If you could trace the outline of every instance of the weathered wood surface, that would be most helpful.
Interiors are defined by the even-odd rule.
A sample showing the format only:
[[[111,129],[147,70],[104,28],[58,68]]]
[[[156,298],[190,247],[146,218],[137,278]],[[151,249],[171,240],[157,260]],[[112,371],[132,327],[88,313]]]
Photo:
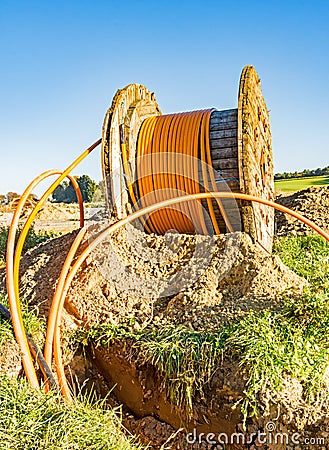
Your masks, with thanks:
[[[103,177],[105,181],[105,190],[108,204],[115,214],[120,218],[126,215],[127,206],[129,202],[126,185],[126,177],[123,170],[121,144],[125,144],[128,158],[128,162],[134,160],[136,156],[136,145],[139,131],[142,121],[148,117],[161,114],[161,111],[156,101],[154,94],[147,89],[143,85],[135,84],[131,84],[122,89],[118,90],[113,99],[112,104],[106,114],[103,127],[102,144],[102,165]],[[135,176],[134,170],[135,164],[130,164],[130,172],[129,176],[133,180]]]
[[[242,192],[269,200],[274,200],[274,181],[272,147],[269,116],[260,85],[260,80],[253,66],[246,66],[243,70],[240,81],[238,111],[238,139],[240,180]],[[271,252],[274,230],[274,209],[254,202],[253,204],[243,204],[242,213],[244,228],[261,246]]]

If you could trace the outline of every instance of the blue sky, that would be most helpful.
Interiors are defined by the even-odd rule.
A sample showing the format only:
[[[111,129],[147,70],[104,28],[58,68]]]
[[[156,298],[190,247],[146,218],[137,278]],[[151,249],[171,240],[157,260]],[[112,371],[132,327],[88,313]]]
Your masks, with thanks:
[[[271,116],[275,171],[288,171],[329,165],[329,146],[327,136],[329,121],[329,91],[328,84],[329,62],[329,0],[299,1],[184,1],[175,2],[91,0],[70,1],[0,0],[0,49],[1,59],[0,82],[0,194],[10,190],[21,192],[35,175],[50,168],[64,168],[85,148],[100,136],[103,118],[116,90],[132,82],[142,83],[155,92],[159,105],[164,113],[214,107],[221,109],[236,107],[239,76],[244,65],[253,64],[261,77],[263,91]],[[88,173],[97,180],[101,178],[99,149],[75,173]]]

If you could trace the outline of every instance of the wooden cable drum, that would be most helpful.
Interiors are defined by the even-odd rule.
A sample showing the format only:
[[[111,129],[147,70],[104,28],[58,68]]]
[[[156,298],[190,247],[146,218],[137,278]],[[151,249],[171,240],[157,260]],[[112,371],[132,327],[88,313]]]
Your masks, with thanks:
[[[245,66],[241,74],[238,98],[238,108],[226,110],[215,109],[185,113],[162,115],[154,95],[142,85],[132,84],[117,92],[105,117],[102,140],[102,165],[107,202],[118,218],[122,218],[130,211],[177,195],[223,189],[247,194],[274,201],[274,181],[271,137],[269,115],[261,90],[259,77],[253,66]],[[180,204],[179,210],[158,211],[144,221],[146,231],[162,234],[171,229],[186,233],[222,233],[241,230],[249,233],[253,241],[271,253],[274,230],[274,210],[264,205],[238,201],[235,206],[228,202],[205,200],[186,205]]]

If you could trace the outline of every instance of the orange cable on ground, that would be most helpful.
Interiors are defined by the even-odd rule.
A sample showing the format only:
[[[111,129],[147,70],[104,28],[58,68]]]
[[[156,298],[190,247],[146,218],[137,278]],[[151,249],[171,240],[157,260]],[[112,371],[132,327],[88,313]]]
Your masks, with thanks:
[[[90,147],[81,155],[63,172],[57,170],[53,171],[48,171],[40,175],[33,180],[23,194],[16,208],[9,231],[7,247],[6,268],[7,289],[10,307],[10,310],[15,336],[20,348],[22,355],[22,360],[25,373],[31,384],[32,388],[38,389],[39,385],[32,359],[23,323],[19,298],[19,269],[20,259],[26,237],[29,229],[38,211],[49,196],[69,173],[74,168],[95,148],[101,143],[101,138]],[[15,250],[15,243],[16,233],[18,228],[19,218],[29,194],[42,180],[54,174],[62,174],[50,187],[39,201],[33,210],[24,226]],[[73,185],[75,186],[80,207],[80,225],[83,226],[84,218],[82,198],[80,190],[75,180],[70,176]]]
[[[242,193],[216,192],[206,193],[201,193],[177,197],[144,208],[133,213],[110,226],[99,234],[90,244],[87,248],[84,249],[72,267],[65,280],[61,293],[60,304],[63,305],[68,291],[73,280],[77,272],[87,257],[105,237],[116,231],[123,226],[137,219],[142,216],[167,206],[187,201],[201,200],[209,197],[218,198],[231,198],[255,202],[269,206],[294,217],[306,224],[323,237],[329,242],[329,234],[319,227],[314,223],[300,214],[284,206],[274,202]],[[56,347],[54,344],[54,355],[56,359],[59,370],[64,378],[60,380],[61,388],[64,390],[67,384],[66,379],[64,382],[65,374],[61,355],[60,334],[55,335],[56,343]],[[58,311],[58,321],[56,326],[59,330],[61,317],[61,311]]]
[[[84,236],[86,232],[86,228],[81,228],[74,241],[72,244],[63,266],[57,284],[53,298],[48,317],[46,336],[44,348],[44,356],[47,363],[51,368],[52,356],[54,333],[59,302],[60,294],[62,288],[67,274],[70,268],[71,263],[75,255],[76,251]]]

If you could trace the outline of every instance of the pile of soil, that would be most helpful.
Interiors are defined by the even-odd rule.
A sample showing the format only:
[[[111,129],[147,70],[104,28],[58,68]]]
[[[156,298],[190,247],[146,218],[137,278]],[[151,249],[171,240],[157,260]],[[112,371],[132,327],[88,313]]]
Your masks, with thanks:
[[[74,204],[56,203],[46,202],[42,208],[39,212],[37,216],[37,220],[41,222],[62,221],[79,220],[79,208],[78,204]]]
[[[4,342],[1,343],[0,362],[0,373],[3,373],[10,377],[17,377],[21,373],[22,369],[22,361],[20,356],[19,347],[15,340],[7,338]]]
[[[304,190],[288,195],[279,195],[276,199],[277,202],[300,213],[317,224],[320,227],[329,233],[329,186],[319,187],[312,186]],[[276,224],[276,235],[304,235],[314,233],[311,228],[289,215],[277,211],[275,212]]]
[[[66,233],[76,228],[79,223],[79,204],[70,204],[46,202],[37,215],[33,225],[36,230],[45,230],[59,232],[64,232]],[[0,227],[6,227],[10,225],[15,208],[3,207],[0,213]],[[25,222],[32,210],[32,206],[25,207],[20,219],[23,224]]]
[[[298,295],[307,283],[283,264],[278,256],[269,255],[252,242],[246,233],[238,233],[210,237],[182,235],[169,233],[164,236],[148,235],[129,225],[107,240],[92,253],[87,262],[79,272],[68,294],[66,307],[77,320],[90,324],[102,323],[123,324],[138,330],[152,324],[155,328],[168,324],[184,324],[197,331],[217,329],[252,311],[280,309],[283,303],[283,295]],[[42,316],[47,316],[48,311],[60,270],[76,231],[40,245],[29,251],[21,260],[21,295],[38,308]]]
[[[127,226],[125,230],[118,231],[93,252],[78,273],[67,296],[64,326],[71,328],[101,323],[123,324],[129,328],[138,330],[147,326],[160,327],[166,324],[183,324],[195,330],[215,330],[242,317],[251,310],[274,310],[282,308],[284,295],[299,295],[307,282],[285,266],[277,256],[269,255],[252,242],[246,233],[238,233],[209,237],[181,235],[169,232],[164,236],[148,235],[133,226]],[[74,375],[78,373],[81,381],[88,377],[97,380],[98,391],[106,395],[111,388],[119,401],[124,404],[124,424],[153,448],[188,449],[219,449],[223,446],[203,443],[187,444],[184,427],[190,431],[200,433],[224,432],[228,435],[238,432],[248,435],[264,431],[270,419],[280,417],[275,423],[277,432],[290,434],[303,428],[303,436],[322,436],[328,426],[326,415],[328,405],[317,405],[313,409],[305,404],[298,380],[291,380],[277,398],[268,398],[266,416],[248,419],[247,430],[243,430],[241,410],[232,408],[242,397],[247,378],[244,366],[240,367],[237,357],[223,361],[204,391],[205,396],[196,396],[193,417],[188,419],[179,409],[171,405],[163,389],[161,376],[151,364],[142,364],[133,358],[134,350],[126,343],[117,342],[108,349],[100,348],[94,349],[89,360],[72,358],[70,369]],[[43,316],[47,316],[60,271],[76,231],[44,243],[26,253],[21,260],[21,295]],[[299,445],[263,446],[254,439],[249,445],[225,446],[230,449],[302,449]],[[88,238],[92,238],[101,229],[99,224],[91,228]],[[0,273],[0,282],[4,283],[4,275]],[[326,448],[313,445],[308,448]]]

